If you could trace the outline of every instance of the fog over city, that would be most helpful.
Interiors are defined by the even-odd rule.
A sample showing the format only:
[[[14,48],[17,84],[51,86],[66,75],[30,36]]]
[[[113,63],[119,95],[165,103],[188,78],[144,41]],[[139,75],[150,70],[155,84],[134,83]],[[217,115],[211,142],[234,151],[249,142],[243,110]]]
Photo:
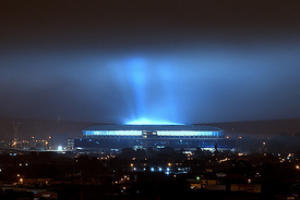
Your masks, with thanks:
[[[2,22],[0,56],[0,103],[1,117],[10,118],[53,119],[117,123],[127,123],[141,119],[153,121],[188,124],[269,119],[287,119],[300,117],[299,65],[300,61],[299,15],[296,5],[289,4],[281,5],[279,1],[253,2],[245,5],[220,3],[198,3],[182,4],[170,1],[162,2],[135,3],[136,7],[124,2],[117,4],[92,1],[88,6],[82,2],[61,2],[55,1],[49,4],[32,1],[16,6],[12,3],[6,3],[1,9]]]

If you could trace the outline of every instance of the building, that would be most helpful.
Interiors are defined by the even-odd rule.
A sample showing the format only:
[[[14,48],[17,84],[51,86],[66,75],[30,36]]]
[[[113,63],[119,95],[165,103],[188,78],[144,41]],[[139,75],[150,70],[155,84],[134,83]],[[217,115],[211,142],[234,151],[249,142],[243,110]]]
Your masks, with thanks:
[[[73,150],[74,148],[74,139],[70,138],[68,138],[67,141],[67,149],[69,150]]]
[[[93,126],[83,130],[83,137],[74,140],[74,148],[78,150],[115,150],[117,151],[123,148],[129,147],[136,148],[158,148],[171,147],[175,149],[202,148],[214,149],[215,148],[230,148],[226,142],[221,129],[215,127],[192,125],[100,125],[98,126]]]

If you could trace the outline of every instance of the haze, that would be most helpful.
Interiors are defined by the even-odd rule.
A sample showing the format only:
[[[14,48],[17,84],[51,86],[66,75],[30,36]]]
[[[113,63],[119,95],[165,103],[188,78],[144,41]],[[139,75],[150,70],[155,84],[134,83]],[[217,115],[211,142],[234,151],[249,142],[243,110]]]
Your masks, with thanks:
[[[91,1],[90,5],[77,2],[61,3],[57,1],[47,4],[40,5],[38,1],[27,1],[21,4],[8,3],[1,8],[1,25],[0,86],[0,103],[1,117],[18,118],[51,119],[119,123],[123,123],[140,118],[181,123],[203,123],[250,120],[300,118],[300,113],[300,70],[300,48],[299,27],[300,15],[298,11],[299,3],[281,5],[276,1],[261,3],[252,2],[240,9],[235,11],[236,3],[205,3],[177,1],[136,3],[136,7],[132,7],[123,2],[101,2]]]

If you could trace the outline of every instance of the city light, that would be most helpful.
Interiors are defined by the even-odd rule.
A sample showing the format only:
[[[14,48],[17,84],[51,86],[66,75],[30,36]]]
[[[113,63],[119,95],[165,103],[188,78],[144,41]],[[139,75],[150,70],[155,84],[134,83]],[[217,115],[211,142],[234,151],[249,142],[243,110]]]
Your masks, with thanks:
[[[57,148],[57,151],[63,151],[63,148],[60,144]]]

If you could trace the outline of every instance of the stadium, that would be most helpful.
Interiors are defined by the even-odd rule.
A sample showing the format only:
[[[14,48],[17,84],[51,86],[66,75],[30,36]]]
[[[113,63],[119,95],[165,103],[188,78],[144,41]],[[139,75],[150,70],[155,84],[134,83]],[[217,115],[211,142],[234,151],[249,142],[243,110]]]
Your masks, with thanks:
[[[98,126],[93,126],[83,130],[83,137],[74,140],[74,148],[78,150],[118,150],[129,147],[137,149],[138,148],[158,148],[171,147],[175,149],[194,149],[192,148],[212,149],[216,148],[223,149],[228,149],[228,144],[226,144],[226,139],[224,138],[222,129],[214,127],[193,125],[100,125]]]

